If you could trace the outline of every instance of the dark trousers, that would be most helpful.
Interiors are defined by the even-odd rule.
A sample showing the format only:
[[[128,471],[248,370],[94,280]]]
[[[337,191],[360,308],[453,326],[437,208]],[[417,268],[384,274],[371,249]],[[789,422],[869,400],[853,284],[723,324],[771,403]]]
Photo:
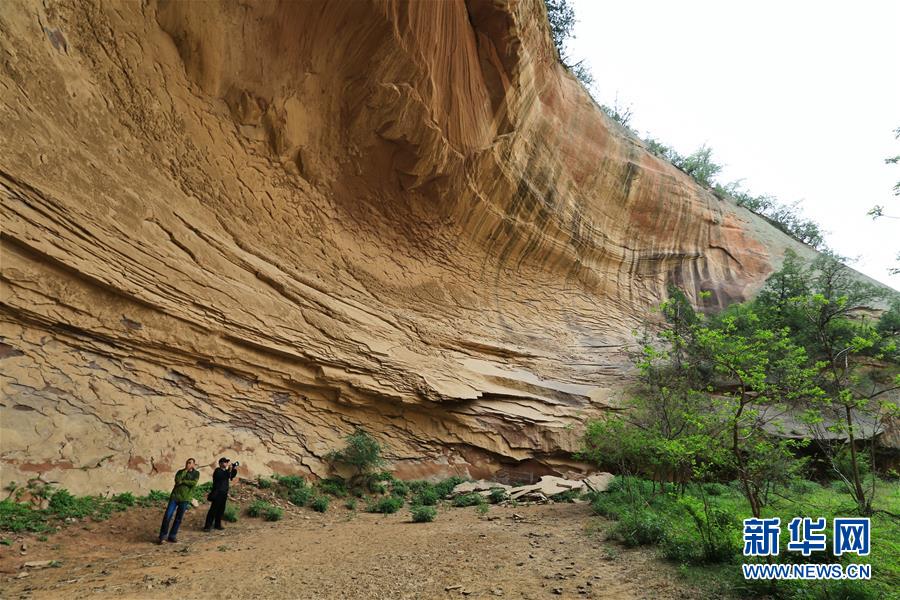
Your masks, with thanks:
[[[227,501],[227,496],[225,496],[220,498],[212,499],[210,508],[207,514],[204,528],[208,529],[212,527],[214,522],[216,528],[221,528],[222,526],[221,522],[225,509]]]
[[[170,499],[163,518],[159,535],[160,540],[165,538],[176,539],[177,534],[180,527],[183,516],[189,502],[180,502],[174,499]],[[169,530],[169,524],[174,513],[175,518],[171,528]]]

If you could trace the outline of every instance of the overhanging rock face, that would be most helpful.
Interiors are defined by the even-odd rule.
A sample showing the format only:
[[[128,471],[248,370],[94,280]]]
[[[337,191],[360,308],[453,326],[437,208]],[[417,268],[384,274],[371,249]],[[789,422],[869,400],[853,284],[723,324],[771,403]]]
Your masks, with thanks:
[[[239,457],[251,474],[274,472],[327,473],[322,457],[358,424],[387,444],[401,476],[451,472],[481,476],[503,467],[562,474],[577,443],[582,420],[613,405],[629,374],[623,346],[671,281],[693,294],[710,289],[714,306],[746,298],[760,286],[792,241],[760,219],[710,195],[604,117],[578,83],[556,61],[541,0],[414,2],[94,2],[8,0],[0,13],[0,194],[2,198],[2,298],[0,356],[3,479],[21,481],[38,474],[79,491],[161,488],[188,455],[210,464],[221,454]]]

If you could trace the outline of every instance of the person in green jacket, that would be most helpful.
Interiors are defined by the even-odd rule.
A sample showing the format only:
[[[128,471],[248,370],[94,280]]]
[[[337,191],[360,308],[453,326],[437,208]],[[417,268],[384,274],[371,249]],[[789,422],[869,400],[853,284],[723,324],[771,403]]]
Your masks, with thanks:
[[[184,513],[192,498],[192,492],[199,479],[199,473],[196,469],[196,460],[191,458],[186,461],[185,468],[175,472],[175,485],[171,493],[168,505],[164,515],[159,535],[158,543],[162,544],[167,538],[170,543],[177,543],[177,535]],[[169,524],[174,512],[175,518],[170,531]]]

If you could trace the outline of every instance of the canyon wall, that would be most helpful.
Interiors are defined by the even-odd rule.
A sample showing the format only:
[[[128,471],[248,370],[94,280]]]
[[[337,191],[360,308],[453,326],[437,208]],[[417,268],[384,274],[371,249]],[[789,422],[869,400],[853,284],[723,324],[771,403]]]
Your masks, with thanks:
[[[713,308],[751,296],[780,261],[785,247],[811,253],[745,209],[715,198],[604,116],[581,85],[557,61],[541,0],[298,2],[115,2],[6,0],[0,13],[0,195],[2,199],[2,297],[0,301],[0,365],[3,483],[39,476],[80,491],[162,488],[188,455],[208,466],[221,454],[242,460],[249,475],[274,472],[327,475],[324,455],[360,424],[385,444],[397,473],[408,478],[450,472],[478,476],[505,469],[563,473],[580,466],[571,461],[584,419],[615,407],[630,378],[627,353],[633,332],[674,282]]]

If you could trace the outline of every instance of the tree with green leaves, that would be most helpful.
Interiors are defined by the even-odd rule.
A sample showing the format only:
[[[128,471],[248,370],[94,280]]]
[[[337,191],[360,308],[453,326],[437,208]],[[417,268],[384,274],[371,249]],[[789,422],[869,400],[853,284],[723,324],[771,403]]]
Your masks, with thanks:
[[[800,464],[793,453],[799,442],[779,435],[780,419],[794,406],[822,394],[813,382],[814,370],[806,367],[807,359],[805,350],[792,342],[786,329],[776,330],[764,328],[752,305],[735,305],[719,318],[715,327],[698,327],[695,334],[697,351],[713,369],[715,394],[713,403],[714,411],[725,424],[725,433],[720,441],[728,449],[729,457],[723,464],[736,474],[754,517],[760,517],[769,488],[773,485],[786,482],[798,472]]]
[[[874,491],[874,479],[867,482],[858,448],[867,446],[871,454],[882,421],[897,411],[891,398],[900,388],[900,381],[897,377],[896,328],[900,318],[900,301],[895,298],[876,324],[869,317],[874,305],[884,299],[887,290],[861,280],[835,254],[823,253],[809,265],[805,265],[793,254],[788,254],[781,269],[770,277],[754,304],[769,326],[786,328],[794,339],[806,349],[816,382],[824,392],[806,414],[806,421],[836,475],[845,482],[862,515],[870,513]],[[861,419],[867,423],[868,431],[862,432]]]
[[[383,465],[385,461],[382,456],[382,445],[362,428],[358,427],[349,435],[345,437],[346,445],[344,449],[330,452],[327,457],[332,463],[344,464],[354,468],[356,472],[353,479],[358,481],[377,467]]]
[[[849,472],[838,468],[837,452],[829,451],[835,471],[846,483],[862,514],[870,514],[875,487],[872,481],[868,487],[864,485],[857,445],[865,443],[873,450],[879,423],[887,416],[897,411],[889,395],[900,388],[900,376],[890,353],[895,344],[884,338],[866,316],[875,302],[884,299],[885,291],[871,284],[858,280],[840,258],[826,253],[810,266],[811,293],[797,298],[795,302],[806,318],[807,326],[813,340],[812,349],[818,358],[820,384],[827,394],[822,399],[826,408],[836,408],[841,417],[837,422],[826,425],[824,420],[816,424],[830,432],[846,437],[846,450],[849,454]],[[860,436],[859,415],[868,415],[876,424],[866,436]]]
[[[642,472],[661,482],[679,482],[718,475],[735,475],[755,516],[759,516],[772,486],[789,481],[802,465],[793,452],[799,442],[777,435],[779,420],[789,407],[821,394],[813,381],[814,369],[808,368],[806,352],[791,341],[785,329],[766,329],[751,305],[736,305],[720,317],[708,321],[696,312],[683,292],[670,287],[668,299],[660,306],[664,322],[654,340],[645,337],[636,360],[641,383],[624,416],[588,424],[582,457],[599,462],[613,458],[625,472]]]
[[[546,7],[551,36],[557,51],[560,62],[588,89],[593,83],[593,78],[584,60],[571,63],[566,47],[568,41],[574,37],[574,29],[576,22],[575,12],[568,0],[545,0]]]

